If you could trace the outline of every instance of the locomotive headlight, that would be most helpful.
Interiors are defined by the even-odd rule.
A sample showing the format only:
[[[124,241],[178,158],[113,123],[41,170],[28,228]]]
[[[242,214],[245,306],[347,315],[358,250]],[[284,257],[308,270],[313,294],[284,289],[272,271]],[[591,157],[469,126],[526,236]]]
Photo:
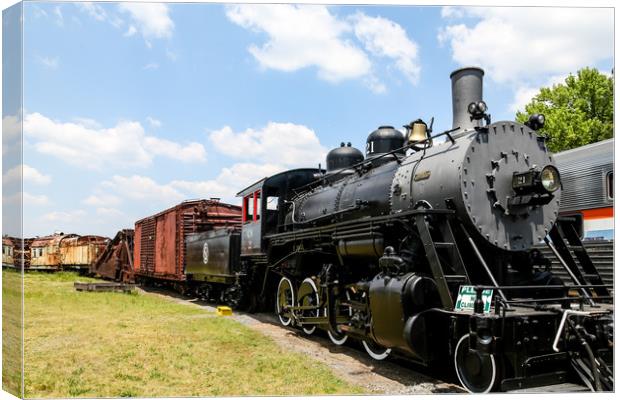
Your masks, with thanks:
[[[556,167],[550,165],[546,165],[542,170],[540,175],[541,183],[543,187],[546,191],[550,193],[554,192],[559,189],[561,185],[559,172]]]
[[[473,115],[476,114],[477,108],[477,106],[475,102],[473,102],[468,105],[468,112]]]
[[[529,117],[528,121],[525,122],[525,125],[536,131],[541,129],[543,128],[546,121],[545,115],[541,114],[534,114]]]
[[[560,174],[556,167],[552,165],[548,165],[540,170],[533,168],[524,172],[514,172],[512,180],[512,187],[516,194],[520,196],[534,194],[538,194],[542,195],[546,194],[550,194],[556,191],[561,187]]]
[[[474,120],[479,120],[486,117],[488,118],[489,117],[485,114],[488,108],[485,102],[481,100],[477,102],[473,102],[469,104],[467,109],[469,114],[471,115],[471,119]]]

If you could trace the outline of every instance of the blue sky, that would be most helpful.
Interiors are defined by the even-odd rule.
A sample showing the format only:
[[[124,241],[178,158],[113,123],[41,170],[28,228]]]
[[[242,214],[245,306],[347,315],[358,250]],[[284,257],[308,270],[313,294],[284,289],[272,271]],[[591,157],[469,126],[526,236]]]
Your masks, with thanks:
[[[97,3],[27,3],[24,10],[24,235],[44,235],[56,231],[112,235],[120,228],[132,227],[135,220],[189,198],[219,197],[232,202],[237,190],[262,177],[286,169],[323,163],[326,152],[344,140],[363,150],[366,136],[379,125],[389,124],[399,127],[414,119],[435,117],[435,132],[452,127],[449,72],[463,65],[479,65],[486,69],[484,95],[494,120],[512,119],[517,108],[527,102],[541,85],[550,85],[585,66],[594,66],[609,74],[613,65],[613,9],[454,8],[403,6],[335,6]]]

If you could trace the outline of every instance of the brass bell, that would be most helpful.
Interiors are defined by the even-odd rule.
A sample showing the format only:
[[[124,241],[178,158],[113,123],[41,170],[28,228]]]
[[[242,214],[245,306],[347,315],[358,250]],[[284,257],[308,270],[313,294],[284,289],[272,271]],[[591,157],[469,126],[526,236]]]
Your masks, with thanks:
[[[411,144],[415,142],[420,142],[411,147],[415,149],[421,149],[429,147],[432,145],[431,141],[429,140],[427,124],[422,119],[418,119],[410,123],[408,127],[408,144]]]

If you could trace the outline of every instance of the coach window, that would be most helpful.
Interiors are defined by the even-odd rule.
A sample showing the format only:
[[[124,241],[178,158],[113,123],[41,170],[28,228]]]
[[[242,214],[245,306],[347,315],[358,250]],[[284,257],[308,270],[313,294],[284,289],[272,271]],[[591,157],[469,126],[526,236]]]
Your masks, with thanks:
[[[607,191],[607,195],[609,199],[613,199],[614,198],[613,193],[614,195],[613,191],[614,187],[613,188],[614,183],[613,178],[613,171],[607,173],[606,180]]]

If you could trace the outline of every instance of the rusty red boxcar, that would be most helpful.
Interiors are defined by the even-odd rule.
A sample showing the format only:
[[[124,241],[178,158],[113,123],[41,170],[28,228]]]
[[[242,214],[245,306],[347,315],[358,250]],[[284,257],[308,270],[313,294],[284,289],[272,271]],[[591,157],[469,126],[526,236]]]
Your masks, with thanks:
[[[133,259],[134,229],[123,229],[116,234],[114,238],[110,241],[97,258],[91,265],[89,271],[91,275],[122,282],[133,282]]]
[[[186,251],[185,239],[188,235],[228,226],[239,226],[241,219],[241,207],[213,200],[193,200],[187,201],[154,215],[135,222],[134,256],[134,272],[137,283],[152,280],[165,281],[176,283],[185,281]]]

